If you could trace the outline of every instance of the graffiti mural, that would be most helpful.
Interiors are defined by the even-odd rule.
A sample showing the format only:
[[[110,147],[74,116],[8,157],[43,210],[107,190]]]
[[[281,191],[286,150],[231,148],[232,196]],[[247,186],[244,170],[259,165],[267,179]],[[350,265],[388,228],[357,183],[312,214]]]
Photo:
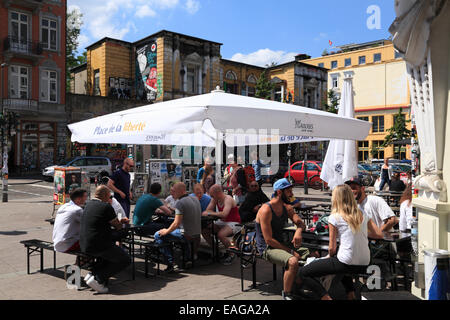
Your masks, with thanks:
[[[109,92],[108,96],[111,98],[124,99],[130,99],[131,97],[131,89],[132,81],[131,79],[110,77],[109,80]]]
[[[162,87],[161,74],[158,74],[157,65],[157,46],[156,41],[152,41],[136,50],[136,95],[138,99],[152,101],[156,99],[162,95]]]

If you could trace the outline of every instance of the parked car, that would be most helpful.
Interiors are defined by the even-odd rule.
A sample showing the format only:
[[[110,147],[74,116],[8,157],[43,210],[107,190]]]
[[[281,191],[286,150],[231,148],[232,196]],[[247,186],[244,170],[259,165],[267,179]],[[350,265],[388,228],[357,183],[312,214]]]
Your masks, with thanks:
[[[307,161],[306,163],[307,167],[307,171],[308,183],[309,186],[315,189],[320,189],[322,186],[322,181],[324,184],[325,188],[327,188],[327,184],[320,179],[320,175],[322,168],[322,163],[318,161]],[[304,161],[298,161],[291,165],[291,178],[290,182],[295,185],[295,184],[304,185]],[[286,171],[284,175],[285,178],[288,178],[290,172]]]
[[[76,167],[80,168],[87,173],[90,178],[94,178],[95,176],[99,174],[111,176],[112,174],[112,165],[110,159],[106,157],[84,156],[80,156],[61,162],[60,164],[51,166],[43,169],[42,173],[44,177],[51,181],[54,175],[54,167]]]
[[[266,167],[261,168],[261,177],[264,182],[269,183],[272,185],[276,181],[280,179],[284,178],[284,173],[288,170],[289,166],[288,163],[280,162],[277,166],[273,165]]]

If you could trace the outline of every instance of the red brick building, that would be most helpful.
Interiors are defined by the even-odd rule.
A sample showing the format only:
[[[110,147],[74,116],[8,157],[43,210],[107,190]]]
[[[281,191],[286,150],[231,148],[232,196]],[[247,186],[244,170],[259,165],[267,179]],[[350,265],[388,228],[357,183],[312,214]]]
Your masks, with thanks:
[[[65,107],[65,61],[66,51],[65,47],[66,29],[66,0],[0,0],[0,61],[1,65],[0,92],[0,101],[3,113],[10,119],[10,126],[6,133],[10,142],[9,163],[10,172],[37,172],[65,157],[66,143],[66,129],[67,119]]]

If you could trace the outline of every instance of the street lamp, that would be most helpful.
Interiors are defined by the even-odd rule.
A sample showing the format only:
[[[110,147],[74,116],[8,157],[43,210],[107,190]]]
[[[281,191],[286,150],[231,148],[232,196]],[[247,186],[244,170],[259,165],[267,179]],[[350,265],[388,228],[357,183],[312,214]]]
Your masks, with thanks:
[[[8,156],[6,138],[5,126],[6,124],[6,115],[4,109],[4,67],[6,67],[9,65],[7,63],[3,63],[0,65],[1,77],[1,82],[2,102],[1,125],[1,140],[3,161],[2,172],[2,185],[3,187],[2,202],[8,202]]]

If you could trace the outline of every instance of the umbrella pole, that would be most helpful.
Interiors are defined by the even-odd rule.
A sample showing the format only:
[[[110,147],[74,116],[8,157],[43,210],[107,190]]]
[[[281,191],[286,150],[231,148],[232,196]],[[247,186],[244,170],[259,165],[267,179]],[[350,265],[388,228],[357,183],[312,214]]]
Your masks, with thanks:
[[[215,174],[216,178],[216,184],[222,185],[221,184],[221,174],[222,154],[222,144],[223,138],[222,134],[218,129],[216,132],[216,141],[215,154],[216,170]]]

